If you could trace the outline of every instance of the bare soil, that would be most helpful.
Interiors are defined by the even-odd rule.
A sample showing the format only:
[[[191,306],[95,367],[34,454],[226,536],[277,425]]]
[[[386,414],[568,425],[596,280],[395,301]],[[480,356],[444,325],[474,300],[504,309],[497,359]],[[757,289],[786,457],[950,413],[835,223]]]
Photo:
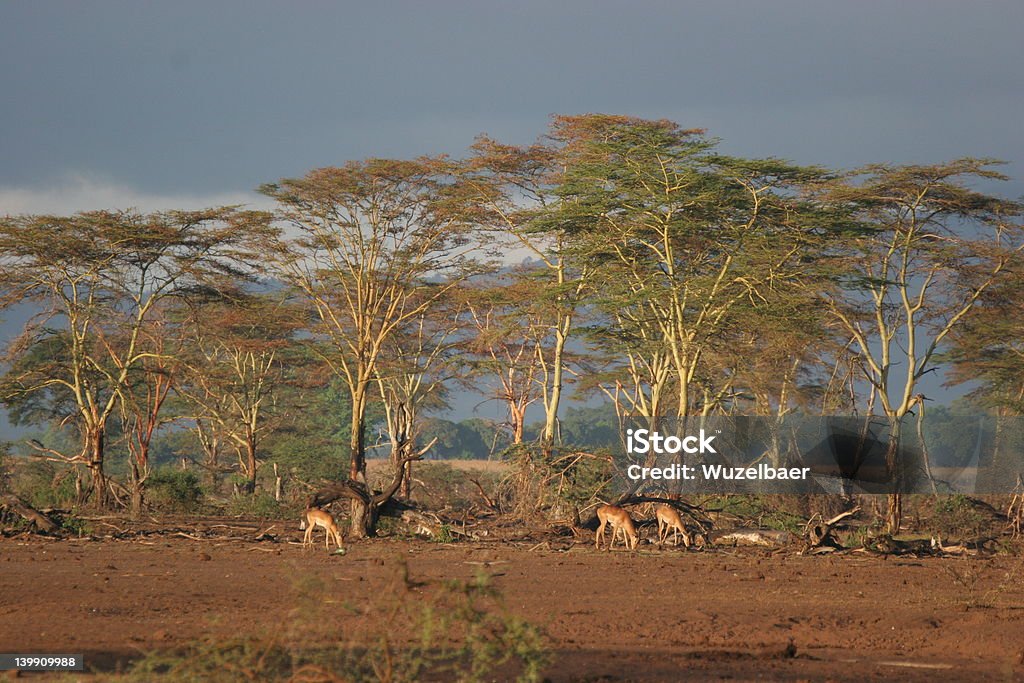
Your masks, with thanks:
[[[596,552],[591,544],[564,539],[530,550],[534,543],[490,541],[447,544],[385,539],[349,544],[343,557],[300,547],[297,525],[280,522],[266,541],[208,537],[179,530],[120,538],[59,540],[27,535],[0,539],[0,652],[83,653],[93,670],[113,670],[145,651],[177,648],[202,638],[263,634],[302,615],[295,588],[304,578],[317,578],[340,603],[365,606],[393,586],[395,567],[407,563],[412,591],[429,591],[447,578],[469,579],[482,570],[503,594],[507,609],[545,629],[555,658],[545,675],[554,681],[656,681],[724,679],[837,680],[1024,680],[1024,558],[1008,554],[964,559],[853,554],[814,557],[759,549],[682,550],[642,544],[639,551]],[[335,633],[355,628],[351,609],[327,609],[317,627]]]

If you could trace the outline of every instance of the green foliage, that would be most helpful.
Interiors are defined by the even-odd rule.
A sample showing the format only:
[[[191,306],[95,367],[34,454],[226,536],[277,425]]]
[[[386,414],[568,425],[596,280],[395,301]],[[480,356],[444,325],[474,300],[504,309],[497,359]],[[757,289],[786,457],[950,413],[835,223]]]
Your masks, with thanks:
[[[148,502],[158,509],[168,512],[193,513],[198,511],[203,499],[203,493],[198,476],[195,472],[171,467],[166,467],[155,470],[146,482]]]
[[[291,664],[291,658],[288,652],[282,647],[260,639],[244,638],[221,640],[207,638],[193,643],[182,653],[170,652],[153,652],[136,662],[129,673],[123,676],[111,676],[110,680],[134,681],[143,682],[165,678],[169,680],[198,683],[206,681],[213,683],[231,683],[249,680],[243,672],[260,673],[260,680],[285,680],[284,676],[273,677],[273,671],[287,671]]]
[[[0,379],[0,395],[8,412],[8,420],[14,425],[54,425],[74,407],[73,395],[63,384],[52,384],[44,389],[28,391],[32,383],[26,377],[51,377],[66,380],[68,376],[69,334],[63,331],[55,330],[43,335],[18,356]]]
[[[151,467],[171,466],[179,462],[182,457],[197,458],[197,454],[201,452],[201,447],[194,431],[190,429],[172,428],[158,431],[151,441],[149,455]]]
[[[439,459],[489,459],[496,429],[485,421],[477,419],[455,422],[438,418],[429,418],[423,421],[423,426],[420,431],[420,441],[425,443],[437,437],[437,441],[431,451],[431,457]]]
[[[437,543],[444,544],[449,544],[455,542],[455,537],[449,524],[443,523],[440,527],[439,532],[433,540]]]
[[[306,438],[297,433],[282,433],[266,441],[264,451],[269,460],[278,464],[281,471],[311,481],[322,480],[335,480],[348,475],[344,467],[348,457],[343,454],[348,447],[332,441]]]
[[[10,479],[11,489],[35,508],[70,507],[75,503],[76,496],[75,485],[76,473],[73,468],[46,461],[32,459],[20,462]]]
[[[974,501],[967,496],[959,494],[938,497],[935,503],[933,516],[930,524],[931,530],[942,535],[944,539],[954,538],[963,539],[977,537],[988,527],[990,520],[974,505]]]
[[[92,530],[91,526],[87,521],[72,513],[58,517],[61,530],[69,534],[81,537],[90,534]]]
[[[622,430],[613,406],[609,401],[598,406],[567,409],[560,421],[560,431],[562,443],[580,448],[595,449],[613,449],[622,447]]]
[[[241,494],[232,496],[228,501],[225,507],[225,512],[231,515],[271,519],[281,517],[287,508],[281,505],[271,494],[264,492],[258,492],[252,495]]]
[[[430,508],[441,508],[448,507],[456,510],[465,509],[480,501],[479,493],[474,482],[478,482],[486,491],[493,491],[500,475],[499,471],[476,470],[463,470],[444,462],[427,461],[414,463],[414,476],[417,481],[412,490],[413,497],[418,503]],[[388,477],[390,481],[390,468]]]
[[[270,462],[276,462],[283,472],[312,482],[321,479],[334,480],[348,475],[348,447],[350,428],[350,400],[339,378],[329,374],[326,378],[319,376],[302,382],[296,379],[279,387],[276,398],[279,413],[283,418],[275,430],[267,434],[261,446],[263,457]],[[312,373],[316,368],[322,376],[325,372],[322,367],[313,364],[314,358],[306,358],[307,373]],[[368,408],[368,420],[372,420],[378,411],[376,405]],[[312,356],[308,348],[303,347],[300,352]]]
[[[731,515],[748,524],[753,524],[756,528],[788,531],[798,535],[802,534],[805,521],[803,517],[799,515],[786,510],[776,501],[763,496],[747,495],[730,495],[714,498],[704,503],[705,507],[711,509],[718,509],[722,514]]]
[[[977,452],[986,452],[985,444],[991,444],[995,434],[995,419],[980,418],[974,402],[957,401],[950,406],[938,405],[927,409],[924,420],[924,433],[931,465],[935,467],[963,467],[968,465]]]

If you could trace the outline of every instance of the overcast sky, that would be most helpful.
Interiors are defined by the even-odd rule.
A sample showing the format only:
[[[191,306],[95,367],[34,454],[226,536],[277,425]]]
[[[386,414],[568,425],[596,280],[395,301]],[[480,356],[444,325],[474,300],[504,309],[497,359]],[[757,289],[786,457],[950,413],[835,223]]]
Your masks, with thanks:
[[[0,6],[0,213],[127,207],[153,208],[254,200],[252,189],[261,183],[356,158],[462,152],[481,131],[511,142],[528,142],[543,131],[551,113],[611,112],[675,120],[688,127],[706,127],[732,153],[851,167],[870,161],[931,162],[967,155],[1005,158],[1015,179],[1002,190],[1011,197],[1024,194],[1024,144],[1021,113],[1024,109],[1024,2],[939,1],[857,2],[473,2],[343,3],[309,2],[8,2]]]

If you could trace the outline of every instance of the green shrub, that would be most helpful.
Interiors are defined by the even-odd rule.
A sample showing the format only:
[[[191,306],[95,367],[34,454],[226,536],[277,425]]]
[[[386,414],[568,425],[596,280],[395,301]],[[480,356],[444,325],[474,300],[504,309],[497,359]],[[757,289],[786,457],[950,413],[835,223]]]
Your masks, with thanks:
[[[195,472],[168,467],[158,469],[152,473],[146,483],[147,498],[151,505],[163,511],[172,512],[196,512],[203,501],[203,493],[198,476]]]
[[[73,468],[46,461],[32,459],[23,462],[14,471],[10,478],[10,486],[13,492],[20,496],[30,505],[36,508],[69,508],[76,502],[75,482],[77,474]]]
[[[442,524],[438,533],[434,540],[436,543],[447,544],[452,543],[456,540],[449,524],[445,523]]]
[[[962,539],[980,536],[988,526],[990,520],[975,506],[973,501],[970,497],[960,494],[939,497],[936,501],[930,529],[946,538],[957,538]]]
[[[287,507],[280,504],[270,493],[258,492],[251,495],[241,494],[233,496],[226,502],[225,512],[231,515],[255,517],[263,519],[278,518],[289,511]]]
[[[59,518],[60,528],[66,533],[80,537],[90,534],[92,532],[92,528],[90,524],[81,518],[74,514],[69,514]]]
[[[718,510],[724,514],[733,516],[745,524],[751,523],[758,528],[785,531],[801,535],[804,527],[804,520],[801,516],[788,511],[780,505],[781,501],[769,496],[737,494],[717,497],[705,502],[705,507]]]

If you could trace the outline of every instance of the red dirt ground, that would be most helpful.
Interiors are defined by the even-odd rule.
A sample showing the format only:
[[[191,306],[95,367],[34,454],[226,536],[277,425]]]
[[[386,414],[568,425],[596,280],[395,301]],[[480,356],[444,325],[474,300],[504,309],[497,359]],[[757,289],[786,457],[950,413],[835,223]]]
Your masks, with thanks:
[[[867,556],[855,553],[814,557],[752,549],[656,550],[598,552],[583,543],[561,552],[497,542],[442,544],[381,539],[349,544],[347,556],[329,556],[321,546],[312,551],[290,543],[199,540],[167,535],[123,540],[57,540],[25,536],[0,540],[0,652],[86,652],[86,663],[106,670],[141,651],[176,647],[207,635],[228,637],[263,631],[294,616],[296,578],[314,576],[352,605],[374,600],[394,579],[395,557],[407,557],[410,578],[427,590],[444,578],[470,578],[482,569],[503,594],[508,609],[546,629],[556,659],[545,673],[552,681],[666,681],[688,679],[874,680],[1024,680],[1024,558],[1005,555],[983,558],[928,558]],[[352,627],[341,609],[325,630]],[[286,540],[301,539],[297,529]]]

